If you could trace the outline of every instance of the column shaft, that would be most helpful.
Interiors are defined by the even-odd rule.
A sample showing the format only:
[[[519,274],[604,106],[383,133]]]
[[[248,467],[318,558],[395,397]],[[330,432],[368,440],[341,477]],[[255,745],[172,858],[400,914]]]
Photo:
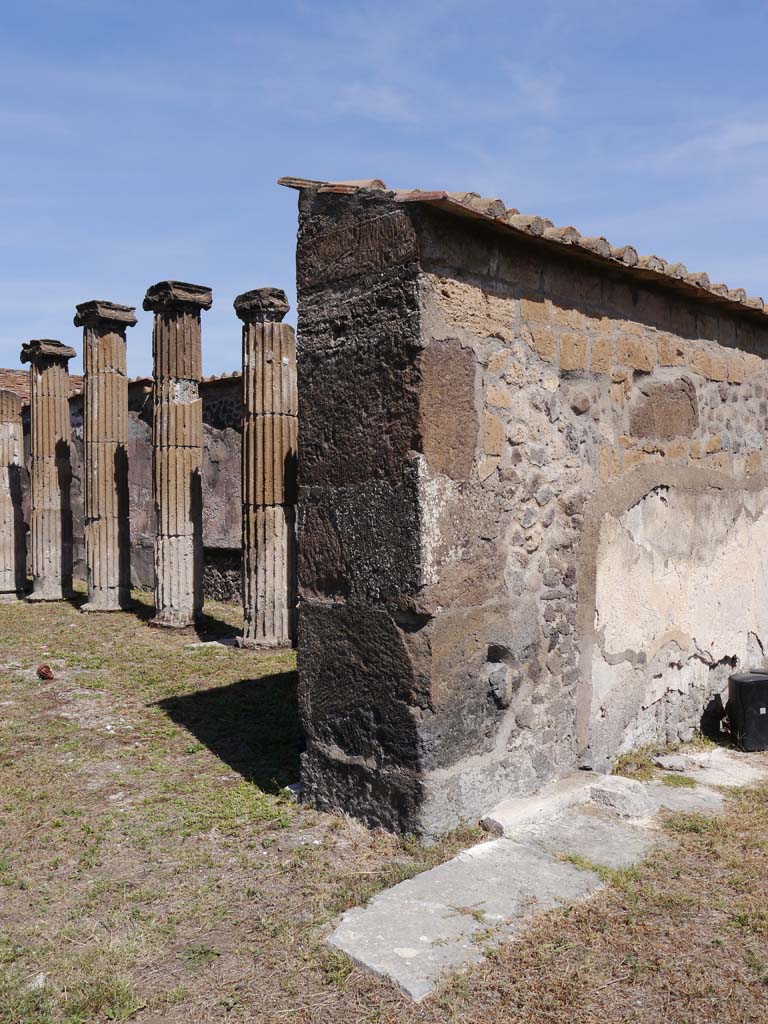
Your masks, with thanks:
[[[153,405],[153,489],[157,523],[155,543],[155,625],[181,628],[192,624],[202,611],[203,593],[202,492],[203,427],[199,385],[202,378],[201,330],[200,311],[211,307],[211,292],[206,288],[174,282],[163,282],[148,290],[143,307],[155,311],[153,338],[154,382]]]
[[[243,646],[288,646],[296,640],[296,542],[295,521],[298,396],[297,392],[295,335],[291,326],[278,322],[289,308],[284,294],[276,289],[260,289],[236,298],[235,311],[244,322],[243,331],[242,541]]]
[[[22,349],[22,362],[30,362],[31,448],[30,471],[31,509],[31,553],[33,588],[30,600],[59,600],[72,596],[72,551],[71,468],[70,455],[71,437],[69,404],[70,390],[68,362],[75,354],[74,350],[57,341],[37,340],[26,343]]]
[[[130,536],[128,494],[128,458],[127,454],[128,398],[125,330],[136,323],[134,308],[94,301],[78,305],[74,324],[84,327],[84,527],[89,599],[82,611],[116,611],[130,604]]]
[[[26,542],[22,503],[22,474],[24,470],[22,417],[20,396],[10,390],[0,390],[0,600],[11,600],[21,595],[26,585]]]

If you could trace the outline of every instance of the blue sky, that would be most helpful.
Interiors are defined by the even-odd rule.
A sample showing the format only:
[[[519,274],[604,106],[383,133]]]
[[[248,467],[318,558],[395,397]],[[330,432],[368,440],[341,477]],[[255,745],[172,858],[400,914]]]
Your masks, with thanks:
[[[75,303],[96,297],[139,306],[147,286],[168,276],[213,286],[215,307],[204,318],[204,361],[207,374],[239,368],[240,335],[231,300],[241,291],[264,285],[283,286],[293,301],[296,194],[274,184],[281,174],[331,179],[382,177],[390,186],[472,190],[620,244],[629,243],[768,298],[768,75],[765,55],[768,3],[742,0],[615,0],[356,2],[329,0],[323,3],[174,0],[3,0],[0,17],[0,365],[17,366],[21,341],[51,336],[81,348],[72,320]],[[151,371],[151,315],[143,313],[129,336],[129,371],[137,374]]]

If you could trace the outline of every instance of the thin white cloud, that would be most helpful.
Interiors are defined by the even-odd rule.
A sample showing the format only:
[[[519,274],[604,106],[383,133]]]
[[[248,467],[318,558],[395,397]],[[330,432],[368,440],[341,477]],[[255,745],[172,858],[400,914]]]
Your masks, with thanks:
[[[33,110],[22,107],[13,108],[6,106],[0,108],[0,130],[17,134],[28,132],[38,133],[43,131],[48,135],[55,133],[64,135],[70,128],[69,121],[66,117],[56,114],[38,110]]]
[[[369,120],[405,123],[416,123],[418,116],[404,93],[386,82],[369,82],[358,80],[340,85],[332,104],[335,113],[346,116],[360,116]]]
[[[697,126],[691,134],[677,142],[661,147],[650,155],[651,162],[662,168],[690,167],[695,170],[704,160],[708,161],[706,170],[711,171],[713,160],[719,167],[756,158],[762,162],[765,157],[765,149],[768,145],[768,120],[764,118],[747,119],[742,117],[727,117],[714,122]]]
[[[565,77],[561,72],[552,70],[539,70],[524,64],[503,60],[502,67],[515,89],[517,99],[526,109],[543,116],[552,117],[560,111],[561,98]]]

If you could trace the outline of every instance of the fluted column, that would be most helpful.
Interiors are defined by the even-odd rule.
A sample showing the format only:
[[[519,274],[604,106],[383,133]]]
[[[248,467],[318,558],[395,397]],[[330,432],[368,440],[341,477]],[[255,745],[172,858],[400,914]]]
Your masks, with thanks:
[[[72,475],[70,456],[71,436],[69,403],[70,391],[68,361],[76,355],[75,350],[55,340],[31,340],[22,346],[21,361],[30,363],[31,447],[30,475],[31,491],[31,533],[33,590],[29,599],[33,601],[58,600],[72,596],[72,516],[70,492]]]
[[[130,600],[130,537],[128,495],[128,466],[127,447],[128,395],[126,357],[126,328],[136,325],[135,308],[94,300],[76,306],[75,325],[83,327],[84,393],[84,531],[87,571],[88,599],[81,611],[114,611],[128,607]]]
[[[212,306],[212,290],[202,286],[171,281],[155,284],[147,292],[142,308],[155,313],[153,336],[154,385],[153,404],[153,490],[157,524],[155,542],[155,616],[152,625],[181,628],[192,625],[203,607],[202,485],[203,425],[199,385],[202,378],[201,325],[200,311]]]
[[[239,295],[233,304],[237,315],[242,321],[243,383],[242,488],[242,583],[244,631],[239,645],[247,647],[291,645],[296,635],[296,560],[295,517],[298,401],[296,367],[296,346],[293,328],[281,322],[289,307],[284,291],[265,287]]]
[[[9,601],[21,596],[26,585],[26,553],[25,530],[22,506],[23,434],[20,396],[13,391],[0,389],[0,601]]]

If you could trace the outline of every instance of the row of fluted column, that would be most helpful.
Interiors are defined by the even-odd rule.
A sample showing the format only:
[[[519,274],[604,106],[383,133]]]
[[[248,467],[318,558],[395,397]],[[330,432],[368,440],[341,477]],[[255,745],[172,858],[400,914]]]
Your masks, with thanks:
[[[295,485],[297,442],[297,394],[295,337],[292,328],[281,322],[289,307],[282,290],[267,288],[244,293],[235,300],[235,312],[243,322],[242,551],[243,646],[283,646],[295,640]],[[155,555],[155,625],[182,628],[198,620],[203,605],[202,468],[203,451],[201,311],[211,308],[212,294],[209,288],[167,280],[148,289],[143,308],[153,312],[153,494],[156,516]],[[126,328],[136,324],[135,308],[98,300],[78,305],[74,324],[84,329],[84,524],[88,595],[83,611],[113,611],[127,607],[130,600],[130,542],[128,476],[128,398],[126,362]],[[34,340],[22,346],[21,361],[30,363],[31,455],[30,459],[32,600],[60,600],[72,595],[72,536],[69,386],[68,363],[75,351],[55,340]],[[14,393],[0,390],[0,597],[20,596],[26,584],[24,523],[21,510],[22,428],[20,399]]]

